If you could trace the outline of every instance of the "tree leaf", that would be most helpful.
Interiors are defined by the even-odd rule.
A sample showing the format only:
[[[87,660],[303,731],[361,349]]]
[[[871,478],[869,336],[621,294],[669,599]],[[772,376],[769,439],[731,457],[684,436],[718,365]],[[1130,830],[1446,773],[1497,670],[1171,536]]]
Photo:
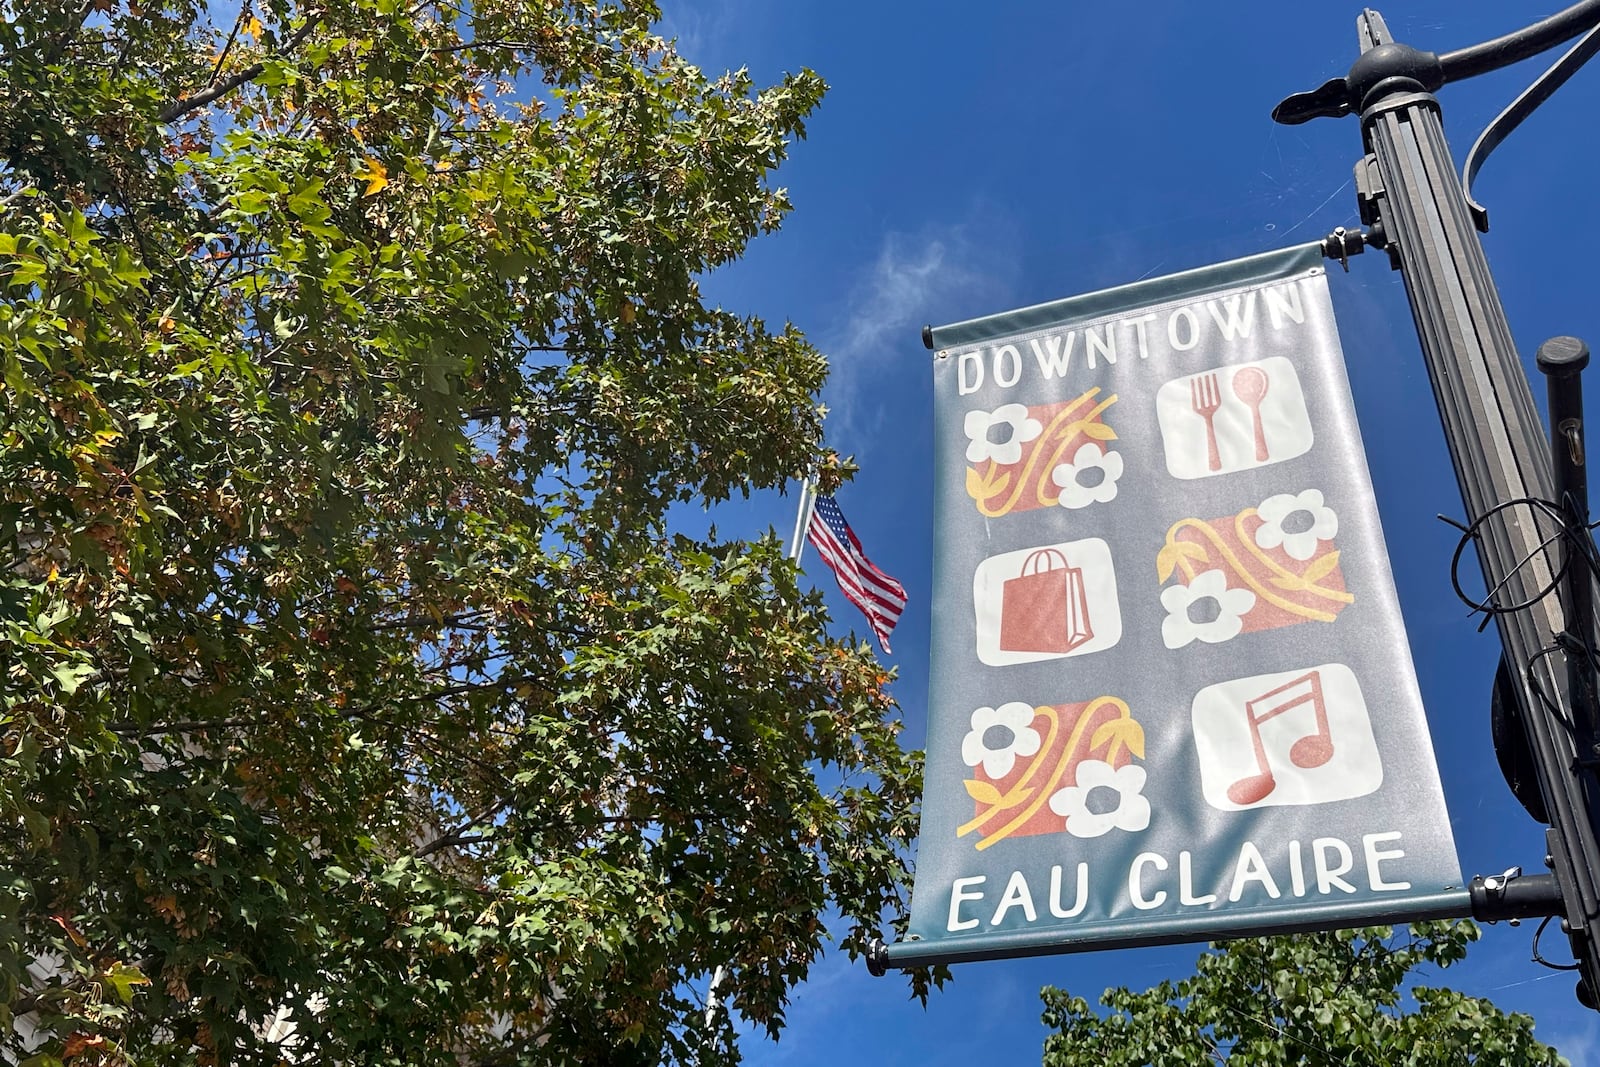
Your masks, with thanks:
[[[152,981],[137,968],[116,963],[102,975],[103,979],[115,992],[124,1005],[129,1005],[133,1003],[135,988],[150,985]]]
[[[362,195],[368,197],[375,195],[383,190],[389,183],[387,168],[379,160],[370,156],[365,158],[363,168],[357,171],[356,177],[367,183],[366,188]]]

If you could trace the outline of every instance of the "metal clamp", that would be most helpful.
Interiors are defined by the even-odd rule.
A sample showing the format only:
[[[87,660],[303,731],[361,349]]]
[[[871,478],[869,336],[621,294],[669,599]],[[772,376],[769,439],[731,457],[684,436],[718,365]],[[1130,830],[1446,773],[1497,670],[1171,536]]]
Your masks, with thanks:
[[[1506,920],[1513,926],[1518,926],[1523,918],[1562,914],[1562,899],[1560,889],[1553,875],[1524,876],[1520,866],[1511,866],[1500,875],[1476,876],[1469,885],[1473,918],[1490,923]]]
[[[1348,230],[1341,225],[1324,239],[1321,246],[1324,257],[1338,260],[1347,274],[1349,270],[1348,261],[1350,256],[1362,253],[1367,243],[1365,235],[1360,230]]]

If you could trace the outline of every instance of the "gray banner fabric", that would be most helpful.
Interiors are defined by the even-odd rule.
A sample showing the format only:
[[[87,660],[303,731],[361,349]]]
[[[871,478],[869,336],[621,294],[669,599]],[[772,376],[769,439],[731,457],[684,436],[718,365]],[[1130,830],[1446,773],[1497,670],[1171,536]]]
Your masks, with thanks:
[[[1467,914],[1468,906],[1356,421],[1318,245],[1309,245],[935,329],[935,586],[925,797],[909,938],[888,950],[894,965],[980,959]]]

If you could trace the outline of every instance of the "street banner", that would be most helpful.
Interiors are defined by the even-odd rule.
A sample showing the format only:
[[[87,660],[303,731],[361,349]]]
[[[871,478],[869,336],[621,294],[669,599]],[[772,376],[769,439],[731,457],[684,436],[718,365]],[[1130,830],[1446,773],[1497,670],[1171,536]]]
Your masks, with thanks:
[[[1470,913],[1370,482],[1318,245],[1307,245],[931,330],[936,402],[933,636],[924,803],[910,929],[888,958],[901,966],[1458,916]]]

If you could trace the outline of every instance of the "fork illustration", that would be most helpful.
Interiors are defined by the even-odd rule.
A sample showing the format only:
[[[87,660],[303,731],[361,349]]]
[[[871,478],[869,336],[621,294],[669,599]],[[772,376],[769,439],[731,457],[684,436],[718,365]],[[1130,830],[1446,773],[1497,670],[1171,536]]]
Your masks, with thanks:
[[[1193,411],[1205,420],[1208,455],[1208,466],[1211,471],[1220,471],[1221,464],[1214,424],[1214,416],[1221,406],[1221,395],[1216,373],[1210,373],[1196,377],[1191,382],[1191,406]]]

